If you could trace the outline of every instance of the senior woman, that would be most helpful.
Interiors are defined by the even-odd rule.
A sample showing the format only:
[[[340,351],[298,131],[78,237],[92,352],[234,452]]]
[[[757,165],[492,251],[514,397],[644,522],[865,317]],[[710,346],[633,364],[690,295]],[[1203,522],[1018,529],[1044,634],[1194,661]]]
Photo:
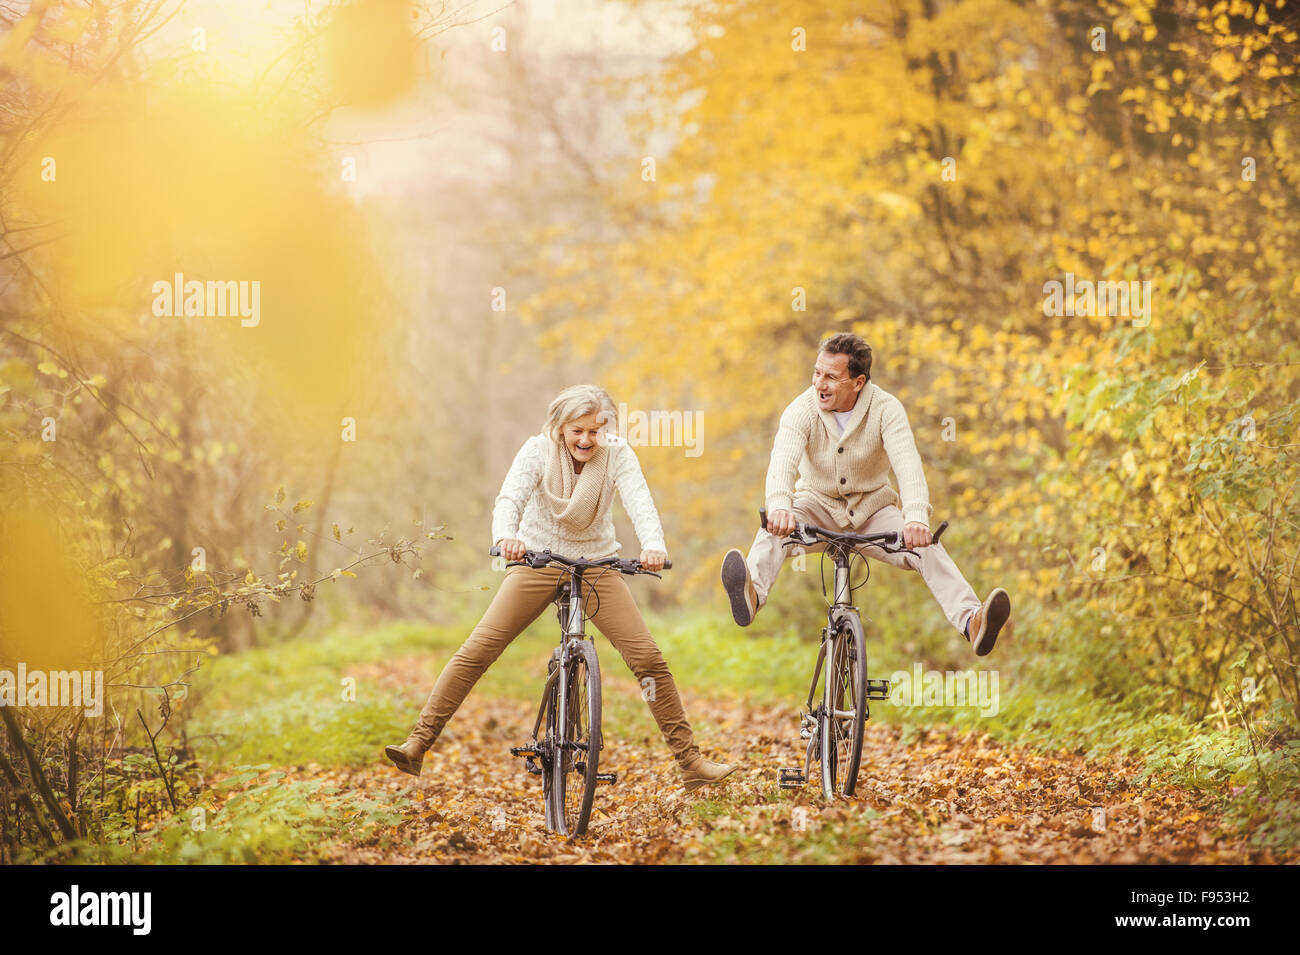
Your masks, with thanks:
[[[660,570],[667,556],[661,524],[634,450],[624,441],[604,430],[605,423],[617,417],[611,397],[602,388],[579,384],[564,391],[551,402],[543,432],[526,440],[509,469],[493,511],[493,538],[506,560],[521,560],[526,549],[597,560],[620,553],[610,512],[615,491],[620,496],[642,546],[640,561],[649,570]],[[510,568],[485,615],[442,671],[410,735],[401,746],[390,746],[384,751],[400,770],[418,776],[425,755],[477,680],[513,640],[537,618],[554,599],[558,571],[521,565]],[[593,622],[615,647],[641,685],[654,686],[648,705],[681,771],[687,792],[721,780],[738,768],[704,758],[696,744],[668,665],[642,618],[622,574],[609,573],[590,581],[595,591]]]

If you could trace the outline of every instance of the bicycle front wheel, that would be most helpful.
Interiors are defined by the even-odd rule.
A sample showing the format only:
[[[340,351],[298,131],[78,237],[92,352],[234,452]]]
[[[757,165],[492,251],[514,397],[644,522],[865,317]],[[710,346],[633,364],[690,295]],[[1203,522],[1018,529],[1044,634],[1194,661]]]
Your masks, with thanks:
[[[846,614],[839,623],[826,663],[823,715],[821,729],[821,753],[823,793],[828,800],[838,794],[851,797],[855,790],[860,763],[867,709],[865,638],[860,620],[855,614]]]
[[[599,667],[594,646],[584,639],[571,642],[557,750],[553,763],[554,779],[552,787],[558,819],[562,824],[561,832],[571,836],[583,836],[588,827],[597,780],[601,735],[601,692]]]

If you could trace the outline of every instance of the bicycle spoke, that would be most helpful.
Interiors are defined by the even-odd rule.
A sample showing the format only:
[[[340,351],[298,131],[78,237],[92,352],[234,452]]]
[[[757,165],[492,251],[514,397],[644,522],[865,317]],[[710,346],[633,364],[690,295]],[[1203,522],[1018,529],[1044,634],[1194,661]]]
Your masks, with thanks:
[[[851,654],[845,651],[842,655],[841,665],[838,669],[837,675],[839,679],[836,697],[836,790],[840,792],[844,791],[848,767],[851,759],[853,711],[853,697],[851,685],[851,664],[848,658]]]
[[[584,757],[588,748],[590,738],[588,685],[586,663],[578,656],[570,669],[567,725],[569,729],[564,757],[564,819],[566,827],[571,833],[577,829],[587,786],[587,761]]]

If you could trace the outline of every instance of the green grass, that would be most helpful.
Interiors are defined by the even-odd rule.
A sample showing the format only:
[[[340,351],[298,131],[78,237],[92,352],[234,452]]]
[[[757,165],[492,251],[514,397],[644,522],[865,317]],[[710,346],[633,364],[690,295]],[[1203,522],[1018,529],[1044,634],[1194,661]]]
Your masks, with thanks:
[[[78,864],[294,864],[329,860],[332,850],[346,841],[388,847],[397,843],[391,829],[404,821],[412,802],[404,795],[393,795],[385,804],[314,780],[294,780],[265,766],[236,766],[231,774],[213,783],[179,814],[161,819],[138,834],[129,813],[108,818],[100,842],[73,842],[27,860],[32,862],[53,861]]]
[[[356,703],[343,700],[344,680],[357,667],[389,655],[411,655],[430,640],[429,628],[412,625],[395,625],[360,634],[340,630],[314,642],[306,639],[215,659],[192,679],[195,688],[187,702],[187,730],[201,759],[219,765],[269,763],[275,765],[354,765],[371,755],[396,731],[408,713],[398,700],[366,696],[364,682],[358,683]]]

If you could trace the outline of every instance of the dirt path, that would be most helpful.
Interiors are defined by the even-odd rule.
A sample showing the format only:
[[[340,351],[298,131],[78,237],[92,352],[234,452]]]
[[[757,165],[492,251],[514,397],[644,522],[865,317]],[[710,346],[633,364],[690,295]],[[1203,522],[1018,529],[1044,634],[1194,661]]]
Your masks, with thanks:
[[[527,775],[508,749],[526,739],[529,704],[471,696],[426,762],[418,780],[383,765],[330,777],[382,801],[404,793],[419,807],[396,832],[411,844],[395,850],[355,844],[340,852],[336,861],[384,863],[798,861],[881,863],[1247,863],[1297,861],[1223,835],[1202,794],[1153,781],[1137,783],[1138,765],[1133,761],[1091,762],[1072,754],[1049,755],[1005,746],[983,736],[931,731],[903,746],[898,727],[868,722],[858,795],[827,805],[814,785],[793,793],[778,789],[777,767],[796,763],[796,709],[692,697],[685,701],[693,720],[708,717],[711,747],[744,765],[722,788],[684,794],[673,763],[660,739],[625,740],[608,731],[602,767],[619,771],[619,783],[599,789],[588,838],[570,843],[543,828],[540,778]],[[606,678],[606,693],[636,694],[635,683]]]

